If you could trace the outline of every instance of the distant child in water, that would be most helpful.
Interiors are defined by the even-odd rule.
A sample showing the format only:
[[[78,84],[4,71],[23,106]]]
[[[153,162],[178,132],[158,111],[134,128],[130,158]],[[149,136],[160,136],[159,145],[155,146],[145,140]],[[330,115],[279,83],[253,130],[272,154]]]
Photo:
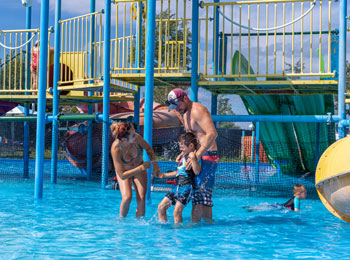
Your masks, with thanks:
[[[160,178],[165,177],[176,177],[176,185],[164,198],[158,206],[158,211],[160,223],[167,221],[167,210],[171,205],[175,205],[174,212],[174,223],[183,223],[182,212],[185,206],[190,202],[193,192],[193,188],[195,176],[199,174],[201,170],[201,161],[195,158],[195,152],[199,147],[199,145],[196,137],[192,132],[188,132],[180,136],[179,140],[179,144],[181,152],[178,156],[176,160],[178,164],[177,171],[161,174]],[[192,167],[185,167],[189,165]]]
[[[290,209],[295,211],[299,211],[300,209],[300,200],[301,200],[305,199],[307,195],[307,191],[305,186],[301,184],[295,184],[293,189],[294,197],[292,198],[282,205],[283,206]]]
[[[307,194],[307,191],[304,185],[300,184],[295,184],[293,190],[294,195],[293,198],[289,199],[286,203],[282,204],[275,203],[273,204],[266,203],[262,203],[256,206],[244,206],[243,208],[249,211],[249,212],[258,211],[267,211],[284,208],[287,208],[294,211],[299,211],[300,209],[300,200],[305,199]]]

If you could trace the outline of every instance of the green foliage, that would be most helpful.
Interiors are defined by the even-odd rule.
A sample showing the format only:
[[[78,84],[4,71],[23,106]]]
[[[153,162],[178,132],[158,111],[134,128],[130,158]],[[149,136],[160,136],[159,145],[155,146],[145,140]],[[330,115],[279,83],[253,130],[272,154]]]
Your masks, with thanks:
[[[229,98],[228,98],[223,95],[219,95],[218,98],[218,107],[217,111],[218,115],[235,115],[235,114],[232,109],[232,106],[229,102]],[[233,123],[233,122],[220,122],[220,127],[223,128],[240,128]]]

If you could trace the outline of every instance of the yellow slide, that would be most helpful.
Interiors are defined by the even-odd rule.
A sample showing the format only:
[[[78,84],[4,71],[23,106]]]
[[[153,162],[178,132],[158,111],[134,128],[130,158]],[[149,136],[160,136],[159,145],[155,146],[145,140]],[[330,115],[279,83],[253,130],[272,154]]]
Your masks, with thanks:
[[[336,216],[345,221],[350,222],[350,136],[337,141],[325,150],[320,159],[317,166],[315,182],[317,191],[322,202],[329,211]]]

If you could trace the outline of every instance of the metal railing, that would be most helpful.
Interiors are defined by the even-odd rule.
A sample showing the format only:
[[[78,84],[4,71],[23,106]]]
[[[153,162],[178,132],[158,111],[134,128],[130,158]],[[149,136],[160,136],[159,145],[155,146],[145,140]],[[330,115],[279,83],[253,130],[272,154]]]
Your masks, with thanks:
[[[198,55],[205,58],[199,60],[199,71],[205,78],[221,78],[224,74],[226,78],[249,78],[254,81],[258,78],[277,78],[288,77],[296,79],[306,77],[335,76],[332,67],[332,36],[337,36],[337,30],[331,29],[332,0],[321,0],[317,1],[311,0],[265,0],[263,1],[245,1],[210,3],[201,3],[205,17],[204,24],[199,24],[200,28],[203,27],[204,35],[200,38],[199,49],[203,55]],[[215,40],[215,35],[219,35],[219,40]],[[214,41],[211,46],[211,40],[214,34]],[[209,18],[213,14],[213,22]]]

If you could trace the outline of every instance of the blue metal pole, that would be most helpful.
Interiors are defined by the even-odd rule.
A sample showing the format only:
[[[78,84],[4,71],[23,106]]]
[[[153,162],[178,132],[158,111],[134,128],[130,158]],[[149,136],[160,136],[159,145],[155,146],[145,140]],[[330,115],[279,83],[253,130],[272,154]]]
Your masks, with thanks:
[[[214,32],[213,39],[213,71],[214,75],[217,75],[218,73],[218,63],[219,45],[219,14],[218,7],[215,6],[214,9],[213,18],[214,16],[213,31]],[[214,0],[214,3],[219,3],[220,1],[218,0]]]
[[[142,30],[142,16],[143,4],[140,0],[137,5],[137,19],[136,46],[136,62],[135,67],[138,68],[140,67],[141,59]],[[138,89],[134,96],[134,122],[138,124],[139,126],[140,106],[140,87],[138,87]],[[136,69],[135,73],[140,73],[140,71]],[[139,132],[139,129],[136,131]]]
[[[281,179],[281,168],[280,161],[278,160],[274,160],[275,165],[276,163],[277,171],[277,176],[280,181]]]
[[[319,157],[319,153],[320,139],[320,123],[317,123],[316,126],[316,140],[315,155],[315,162],[314,164],[316,169],[318,161]]]
[[[24,126],[23,155],[23,178],[28,178],[29,176],[29,122],[27,121],[25,123],[24,121]],[[30,61],[29,57],[31,57],[30,52],[31,54],[31,43],[27,43],[26,51],[28,59],[26,59],[26,76],[27,74],[25,85],[25,89],[30,89],[30,76],[31,78],[30,69]],[[31,7],[27,7],[26,10],[26,29],[31,29],[31,17],[32,11]],[[29,104],[25,104],[24,107],[24,116],[28,116],[29,114]],[[31,36],[31,32],[27,32],[27,40],[29,40]],[[24,94],[28,95],[31,93],[26,93]]]
[[[87,173],[87,177],[88,181],[91,177],[92,173],[92,159],[93,147],[92,149],[93,141],[93,123],[90,119],[88,122],[87,144],[87,159],[86,163]],[[90,30],[90,67],[89,65],[90,71],[90,78],[94,78],[94,58],[93,60],[94,54],[94,48],[93,43],[95,40],[95,30],[94,32],[95,24],[95,20],[93,15],[91,19]],[[94,13],[95,11],[95,0],[90,0],[90,13]],[[89,103],[88,108],[88,114],[92,114],[93,112],[93,105]],[[93,96],[93,92],[89,90],[88,95],[89,96]]]
[[[254,161],[254,146],[255,148],[254,141],[255,133],[256,132],[252,131],[251,146],[251,163],[255,162]]]
[[[148,144],[152,146],[152,139],[153,117],[153,100],[154,78],[154,51],[155,41],[154,37],[155,33],[155,22],[156,4],[156,0],[147,0],[147,28],[146,51],[146,77],[145,88],[144,127],[144,138]],[[146,198],[146,202],[151,205],[151,197],[150,193],[151,189],[151,182],[152,166],[148,171],[148,178]],[[145,152],[143,157],[145,161],[149,160],[148,156]]]
[[[241,158],[244,159],[244,153],[245,145],[244,141],[245,137],[245,132],[243,129],[242,133],[241,142]]]
[[[55,39],[54,46],[55,44],[54,59],[54,68],[53,91],[53,110],[52,114],[54,117],[58,115],[59,111],[59,95],[57,87],[58,87],[59,76],[60,42],[61,31],[59,22],[61,18],[61,0],[56,0],[55,15]],[[51,173],[51,183],[57,183],[57,163],[58,141],[58,122],[56,117],[52,123],[52,140]]]
[[[259,183],[259,161],[260,143],[260,122],[256,122],[256,138],[255,142],[256,146],[255,155],[255,179],[256,183]]]
[[[347,21],[347,15],[346,17],[347,9],[347,0],[340,0],[339,9],[340,13],[339,14],[339,74],[338,97],[338,115],[340,116],[341,120],[345,120],[346,117],[345,112],[345,99],[346,77],[346,43]],[[345,137],[345,132],[346,128],[342,125],[338,125],[338,131],[339,139]]]
[[[226,74],[227,53],[227,37],[222,34],[220,34],[219,45],[219,49],[218,66],[218,73],[221,74]]]
[[[311,123],[324,122],[328,122],[328,123],[340,121],[340,116],[324,115],[212,115],[213,121],[226,122],[258,122],[256,121],[265,122],[307,122]],[[343,123],[346,124],[346,121]]]
[[[217,107],[218,95],[213,93],[212,91],[211,94],[211,115],[217,115]],[[217,128],[220,125],[218,124],[220,123],[216,122],[214,123]]]
[[[104,189],[108,183],[109,161],[109,134],[110,130],[109,115],[110,93],[110,41],[111,35],[110,37],[111,25],[111,0],[105,0],[105,19],[104,40],[105,44],[104,45],[104,74],[103,97],[103,128],[102,135],[103,133],[102,140],[102,167],[101,184]]]
[[[42,198],[43,194],[43,181],[44,159],[45,130],[45,122],[46,94],[47,74],[47,70],[48,50],[47,52],[48,44],[48,26],[49,4],[49,0],[42,0],[41,5],[40,37],[40,43],[39,66],[39,75],[38,98],[37,127],[36,138],[36,150],[35,173],[35,190],[34,197],[38,199]]]
[[[332,34],[331,37],[331,70],[332,72],[340,70],[339,69],[339,35],[337,34]],[[339,75],[337,73],[336,75],[333,79],[339,80],[338,79]]]
[[[191,99],[194,103],[198,101],[198,85],[197,81],[198,75],[198,54],[199,50],[198,45],[199,32],[198,28],[199,14],[199,4],[198,0],[192,0],[192,57],[191,64],[192,62],[191,73]]]

